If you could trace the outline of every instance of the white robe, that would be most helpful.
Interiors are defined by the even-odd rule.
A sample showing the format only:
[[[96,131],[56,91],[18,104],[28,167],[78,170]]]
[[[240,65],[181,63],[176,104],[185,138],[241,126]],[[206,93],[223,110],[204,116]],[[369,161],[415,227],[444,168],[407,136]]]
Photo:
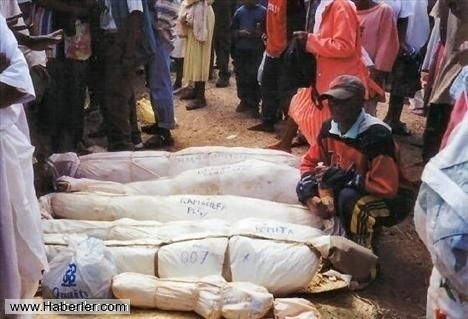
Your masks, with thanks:
[[[47,262],[41,236],[40,223],[40,214],[33,183],[32,155],[34,149],[30,144],[28,127],[22,103],[27,102],[34,99],[34,90],[25,59],[18,47],[15,37],[9,29],[4,18],[0,14],[0,53],[5,54],[10,63],[8,67],[0,73],[0,81],[18,89],[24,95],[17,103],[5,108],[0,108],[0,296],[1,310],[3,306],[3,299],[31,298],[36,291],[38,283],[41,277],[41,271],[47,268]]]

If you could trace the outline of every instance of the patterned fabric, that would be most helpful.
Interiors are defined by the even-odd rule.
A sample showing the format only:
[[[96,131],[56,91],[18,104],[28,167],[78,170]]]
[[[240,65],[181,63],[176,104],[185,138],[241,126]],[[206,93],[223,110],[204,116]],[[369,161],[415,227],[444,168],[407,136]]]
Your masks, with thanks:
[[[32,15],[31,13],[33,27],[32,30],[32,35],[43,35],[48,34],[54,31],[54,17],[53,12],[37,5],[33,4],[32,9]],[[51,45],[46,51],[47,58],[56,58],[58,50],[58,45]]]
[[[355,204],[351,219],[350,230],[351,239],[357,243],[367,248],[372,249],[372,243],[375,227],[378,223],[378,219],[388,217],[390,216],[390,211],[386,203],[383,199],[369,195],[360,198],[356,204]]]
[[[174,40],[174,29],[178,16],[179,6],[180,6],[176,0],[155,0],[155,10],[157,14],[156,23],[156,29],[162,37],[166,42],[172,45],[172,41]]]

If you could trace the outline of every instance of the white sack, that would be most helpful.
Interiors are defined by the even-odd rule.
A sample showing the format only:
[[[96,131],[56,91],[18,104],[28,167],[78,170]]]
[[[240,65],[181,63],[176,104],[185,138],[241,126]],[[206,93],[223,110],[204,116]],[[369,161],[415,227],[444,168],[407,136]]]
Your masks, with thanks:
[[[229,255],[232,278],[232,282],[243,281],[250,282],[264,287],[274,294],[286,294],[296,292],[305,288],[311,281],[318,269],[320,262],[319,256],[304,244],[298,243],[289,243],[235,236],[230,239],[229,244]]]
[[[158,253],[158,275],[162,278],[171,278],[190,277],[199,278],[212,275],[222,275],[225,256],[228,243],[228,238],[206,238],[208,239],[186,241],[167,245],[161,247]]]
[[[227,319],[236,319],[241,318],[258,319],[263,318],[271,308],[273,303],[273,295],[269,293],[266,288],[246,282],[237,282],[235,283],[227,283],[222,290],[222,316]]]
[[[131,273],[124,273],[114,277],[112,287],[115,297],[121,299],[130,299],[132,306],[148,308],[155,308],[165,310],[194,311],[204,318],[215,319],[223,317],[229,319],[253,319],[262,318],[272,306],[273,296],[264,288],[250,283],[226,283],[222,277],[216,276],[210,276],[196,280],[166,279],[159,279],[155,277]]]
[[[295,190],[301,174],[298,169],[287,165],[255,160],[248,160],[239,163],[199,168],[185,171],[173,177],[162,178],[155,180],[130,183],[126,184],[88,179],[78,179],[66,176],[60,177],[57,181],[57,188],[63,191],[72,192],[82,191],[87,192],[102,192],[131,195],[171,195],[186,194],[209,195],[233,195],[251,197],[285,203],[298,204],[297,194]]]
[[[309,301],[305,299],[301,298],[276,298],[274,301],[274,313],[275,319],[320,319],[321,315],[315,306]]]
[[[299,158],[288,153],[274,150],[255,148],[208,146],[206,147],[193,147],[172,153],[160,151],[117,152],[95,153],[80,157],[74,153],[54,154],[49,157],[48,164],[55,179],[63,175],[79,178],[86,178],[124,183],[154,179],[167,176],[174,176],[186,170],[216,165],[231,164],[250,159],[256,159],[295,167],[299,167]]]
[[[47,299],[108,299],[112,297],[111,288],[112,277],[116,274],[115,264],[111,254],[106,250],[102,241],[95,238],[88,238],[80,236],[73,236],[69,242],[69,246],[64,249],[49,262],[49,270],[44,275],[42,281],[42,296]]]
[[[184,220],[197,220],[218,219],[233,223],[249,217],[261,218],[321,228],[323,223],[321,219],[301,205],[291,205],[251,198],[225,195],[219,196],[187,195],[159,196],[130,196],[122,195],[83,193],[53,193],[40,198],[41,208],[57,218],[62,218],[80,220],[91,220],[110,221],[122,218],[131,218],[137,220],[153,220],[161,222],[168,222]]]

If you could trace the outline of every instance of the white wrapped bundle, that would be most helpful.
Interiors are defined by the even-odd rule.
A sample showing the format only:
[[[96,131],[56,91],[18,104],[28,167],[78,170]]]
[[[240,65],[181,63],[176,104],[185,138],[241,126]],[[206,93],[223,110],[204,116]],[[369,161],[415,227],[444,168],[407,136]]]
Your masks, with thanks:
[[[248,218],[240,221],[234,224],[230,227],[230,235],[237,235],[259,237],[269,239],[301,242],[305,243],[317,237],[325,235],[322,231],[317,228],[296,224],[288,223],[270,219]]]
[[[228,283],[220,276],[211,276],[196,280],[166,279],[159,279],[155,277],[131,273],[124,273],[114,276],[112,288],[115,297],[122,299],[130,299],[132,306],[148,308],[155,308],[165,310],[194,311],[204,318],[213,319],[224,317],[228,319],[258,319],[263,317],[273,305],[273,296],[265,288],[246,283]]]
[[[318,269],[320,262],[320,257],[305,244],[277,242],[269,240],[255,239],[238,236],[230,238],[229,245],[229,250],[230,268],[233,282],[242,281],[250,282],[267,288],[271,293],[281,295],[300,291],[306,287],[311,281]]]
[[[270,219],[278,221],[310,226],[318,228],[322,228],[322,220],[301,205],[290,205],[252,198],[225,195],[219,196],[187,195],[159,196],[135,196],[83,193],[54,193],[41,197],[41,209],[45,210],[54,217],[79,220],[91,220],[110,221],[122,218],[131,218],[137,220],[153,220],[161,222],[168,222],[184,220],[196,220],[219,219],[233,223],[249,217]]]
[[[276,298],[274,301],[274,313],[275,319],[320,319],[321,315],[315,306],[309,301],[305,299],[299,298]]]
[[[241,318],[258,319],[263,318],[270,309],[271,309],[273,301],[273,297],[266,288],[246,282],[238,282],[234,283],[228,283],[223,287],[222,294],[223,299],[222,302],[222,316],[227,319],[236,319]]]
[[[45,219],[41,220],[42,230],[44,234],[84,234],[90,237],[94,237],[103,240],[120,239],[118,238],[110,238],[112,237],[111,233],[114,228],[119,227],[131,229],[138,229],[139,232],[147,234],[153,231],[158,226],[163,224],[159,222],[149,220],[136,220],[124,218],[113,221],[103,221],[81,220],[57,219]],[[125,238],[128,239],[138,239],[136,238]],[[48,197],[43,197],[40,199],[45,199]],[[145,236],[141,236],[140,238],[145,238]]]
[[[61,219],[53,219],[51,220],[41,220],[44,235],[53,234],[85,234],[90,237],[95,237],[104,240],[131,240],[145,238],[160,240],[165,242],[189,239],[205,238],[209,236],[228,236],[230,224],[222,220],[182,221],[177,221],[165,223],[161,223],[154,221],[141,221],[129,219],[120,219],[113,221],[96,221]]]
[[[162,278],[169,278],[192,277],[199,278],[212,275],[222,275],[225,256],[228,243],[228,238],[206,238],[208,239],[186,241],[163,246],[158,253],[158,275]]]
[[[210,147],[192,147],[173,153],[161,151],[119,152],[105,153],[96,153],[78,157],[75,153],[53,154],[48,161],[49,166],[55,178],[65,175],[78,178],[86,178],[124,183],[154,179],[167,176],[173,176],[187,170],[209,166],[237,163],[249,159],[256,159],[295,167],[299,167],[299,158],[284,152],[273,150],[254,148],[208,146]]]
[[[160,244],[159,241],[139,239],[141,240],[125,241],[103,241],[107,251],[111,253],[116,267],[117,273],[128,272],[135,272],[143,274],[155,275],[155,264]],[[56,234],[44,235],[44,240],[48,262],[50,261],[62,251],[67,249],[68,242],[69,240],[68,235]]]
[[[87,179],[77,179],[65,176],[61,177],[57,180],[57,187],[61,190],[69,192],[83,191],[88,192],[102,192],[131,195],[171,195],[186,194],[209,195],[233,195],[251,197],[285,203],[297,204],[298,200],[295,189],[300,178],[300,173],[298,169],[290,166],[255,160],[248,160],[240,163],[207,167],[185,171],[173,177],[162,178],[155,180],[129,183],[125,184]]]

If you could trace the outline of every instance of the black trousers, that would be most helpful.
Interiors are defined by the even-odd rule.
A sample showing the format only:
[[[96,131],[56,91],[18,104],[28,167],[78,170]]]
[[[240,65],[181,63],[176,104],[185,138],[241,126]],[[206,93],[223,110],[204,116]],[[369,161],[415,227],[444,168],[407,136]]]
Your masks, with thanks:
[[[88,65],[88,61],[81,61],[62,58],[64,59],[50,59],[47,64],[47,69],[51,77],[50,86],[44,97],[44,102],[46,106],[48,115],[47,114],[51,139],[51,147],[53,152],[65,152],[76,151],[77,146],[82,138],[84,127],[84,107],[86,92],[86,84]]]
[[[234,67],[236,78],[238,98],[243,102],[252,107],[257,107],[261,98],[261,94],[260,87],[257,80],[257,72],[263,56],[263,51],[259,49],[260,50],[236,50],[233,56],[234,60]]]
[[[212,6],[215,14],[215,23],[212,50],[212,63],[214,59],[214,52],[216,55],[216,64],[218,68],[220,78],[230,78],[229,66],[229,62],[231,46],[231,24],[233,12],[231,12],[231,1],[225,0],[220,1],[215,1]]]
[[[292,98],[296,91],[293,84],[288,81],[287,71],[285,65],[283,57],[279,57],[277,58],[266,56],[263,70],[261,91],[262,99],[262,121],[265,122],[275,123],[280,119],[281,113],[284,109],[286,113]]]
[[[454,105],[446,104],[431,104],[429,107],[426,123],[426,127],[423,136],[423,151],[422,156],[424,161],[427,161],[438,153],[441,143],[444,134],[449,122],[451,113]]]
[[[123,59],[126,42],[122,35],[117,33],[113,34],[100,34],[97,47],[98,47],[97,58],[102,70],[99,83],[103,86],[98,89],[102,95],[102,111],[107,134],[108,146],[108,150],[113,151],[133,150],[133,144],[140,141],[139,132],[136,119],[136,106],[133,87],[134,66],[127,60],[125,65]]]

